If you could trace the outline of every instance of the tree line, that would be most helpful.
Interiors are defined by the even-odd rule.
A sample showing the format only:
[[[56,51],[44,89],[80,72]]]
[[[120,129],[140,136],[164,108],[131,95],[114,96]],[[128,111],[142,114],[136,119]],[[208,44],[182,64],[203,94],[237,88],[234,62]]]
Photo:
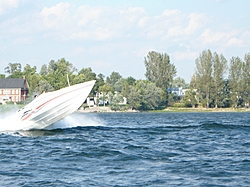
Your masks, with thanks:
[[[52,60],[47,64],[42,65],[40,71],[37,71],[37,67],[28,64],[22,69],[21,63],[10,63],[4,69],[8,76],[6,77],[5,74],[0,74],[0,78],[20,78],[25,76],[29,84],[29,96],[41,93],[60,89],[64,87],[68,86],[67,77],[69,78],[71,86],[72,85],[95,79],[96,83],[90,95],[91,96],[97,96],[98,100],[102,100],[103,106],[107,103],[115,110],[125,110],[129,109],[144,110],[151,110],[160,109],[171,106],[195,107],[199,105],[203,107],[236,107],[243,106],[248,107],[250,99],[250,53],[246,54],[243,61],[238,57],[232,57],[229,66],[225,57],[221,54],[213,53],[209,50],[203,50],[195,60],[195,71],[189,84],[182,78],[176,76],[177,71],[175,65],[170,62],[169,54],[150,51],[144,59],[144,64],[146,68],[145,76],[146,80],[137,80],[132,77],[123,78],[119,72],[112,72],[107,78],[102,74],[97,74],[92,71],[91,67],[84,67],[78,71],[72,64],[63,58],[56,61]],[[168,92],[169,88],[178,87],[186,88],[185,96],[181,97],[172,93]],[[125,96],[128,104],[124,105],[119,105],[123,100]]]
[[[250,53],[246,53],[243,60],[239,57],[232,57],[228,63],[226,59],[223,54],[213,53],[209,50],[204,50],[195,61],[196,66],[195,73],[192,78],[190,84],[190,89],[198,89],[195,95],[198,103],[207,108],[214,107],[235,107],[233,108],[242,107],[249,107],[250,95]]]

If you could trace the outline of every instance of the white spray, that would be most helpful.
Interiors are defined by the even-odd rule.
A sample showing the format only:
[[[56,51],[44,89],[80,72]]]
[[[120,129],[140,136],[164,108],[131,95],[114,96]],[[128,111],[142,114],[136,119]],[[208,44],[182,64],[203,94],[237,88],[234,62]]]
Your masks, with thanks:
[[[71,128],[81,126],[103,126],[104,122],[99,119],[99,118],[92,115],[90,116],[86,114],[80,113],[74,113],[62,120],[49,126],[44,130],[62,129]],[[17,109],[15,108],[10,111],[6,112],[0,113],[0,132],[7,131],[13,131],[28,130],[32,130],[24,123],[23,123],[15,118],[15,113]]]

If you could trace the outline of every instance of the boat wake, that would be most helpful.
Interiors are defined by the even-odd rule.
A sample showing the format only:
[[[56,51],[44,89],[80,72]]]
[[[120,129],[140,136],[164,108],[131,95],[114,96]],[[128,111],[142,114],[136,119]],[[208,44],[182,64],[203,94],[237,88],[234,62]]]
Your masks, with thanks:
[[[91,116],[86,115],[79,113],[74,113],[59,121],[45,128],[40,128],[42,129],[37,128],[36,130],[48,130],[63,129],[79,127],[90,126],[104,126],[104,122],[99,119],[99,118]],[[20,121],[15,119],[15,112],[9,112],[0,115],[0,132],[13,131],[24,131],[33,130],[33,128],[28,126],[24,123]]]
[[[98,118],[97,117],[93,118],[93,116],[84,115],[80,113],[73,113],[62,120],[51,125],[45,128],[45,130],[63,129],[70,128],[78,127],[91,126],[103,126],[105,125],[103,121],[102,121]]]

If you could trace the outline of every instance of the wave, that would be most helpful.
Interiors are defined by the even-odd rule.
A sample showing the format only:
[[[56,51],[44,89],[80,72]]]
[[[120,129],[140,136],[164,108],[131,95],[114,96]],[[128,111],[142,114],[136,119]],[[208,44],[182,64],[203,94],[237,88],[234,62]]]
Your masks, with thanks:
[[[16,120],[15,115],[16,110],[13,109],[13,110],[6,112],[1,113],[0,118],[0,131],[10,131],[21,130],[25,127],[24,124],[21,123],[21,121]]]
[[[86,115],[83,115],[78,113],[74,113],[69,116],[68,116],[62,120],[53,124],[46,128],[44,129],[46,130],[63,129],[79,127],[94,126],[104,126],[105,124],[106,123],[102,120],[100,118]]]
[[[73,113],[62,120],[55,123],[51,125],[44,129],[39,129],[42,130],[48,130],[63,129],[79,127],[92,126],[104,126],[105,122],[99,118],[97,117],[90,116],[77,113]],[[10,111],[2,113],[1,112],[0,119],[0,132],[17,131],[28,131],[32,130],[31,128],[27,127],[25,123],[23,123],[15,118],[15,111],[13,110],[14,111]]]

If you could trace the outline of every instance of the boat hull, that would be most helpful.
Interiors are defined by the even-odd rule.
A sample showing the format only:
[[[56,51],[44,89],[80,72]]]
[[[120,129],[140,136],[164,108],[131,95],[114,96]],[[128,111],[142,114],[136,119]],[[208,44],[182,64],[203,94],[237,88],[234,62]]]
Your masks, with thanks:
[[[26,129],[43,129],[64,118],[77,110],[82,104],[86,99],[91,91],[96,81],[94,80],[68,87],[52,92],[42,94],[27,105],[21,109],[15,114],[18,120],[25,124]]]

